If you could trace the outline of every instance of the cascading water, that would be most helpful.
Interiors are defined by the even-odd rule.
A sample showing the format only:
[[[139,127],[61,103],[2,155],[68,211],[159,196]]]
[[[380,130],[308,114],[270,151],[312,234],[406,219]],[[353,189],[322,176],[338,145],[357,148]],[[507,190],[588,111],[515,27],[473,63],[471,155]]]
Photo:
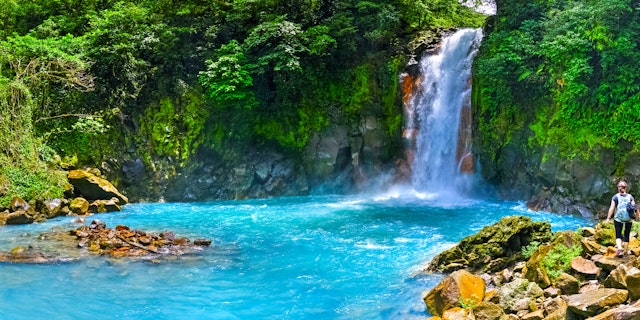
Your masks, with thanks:
[[[462,162],[471,155],[468,139],[461,139],[460,133],[468,135],[468,123],[461,124],[461,115],[470,114],[470,101],[471,87],[470,82],[472,62],[482,38],[482,30],[463,29],[444,39],[437,54],[424,57],[420,63],[420,71],[422,75],[421,92],[408,102],[408,129],[416,131],[408,138],[415,138],[415,152],[412,164],[412,184],[414,189],[421,192],[438,193],[460,193],[467,187],[466,174],[459,172]]]

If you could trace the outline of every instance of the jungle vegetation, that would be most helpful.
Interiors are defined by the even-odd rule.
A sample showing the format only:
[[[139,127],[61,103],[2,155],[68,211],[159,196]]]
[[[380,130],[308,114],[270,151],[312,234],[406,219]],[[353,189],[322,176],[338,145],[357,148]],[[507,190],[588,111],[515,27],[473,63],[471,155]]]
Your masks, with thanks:
[[[497,2],[499,13],[486,22],[487,33],[474,66],[476,90],[475,95],[483,152],[494,155],[511,141],[515,132],[529,131],[529,147],[555,150],[564,158],[582,157],[593,162],[594,150],[608,150],[621,159],[628,153],[640,151],[640,11],[640,2],[633,0],[538,0],[532,1],[502,0]]]
[[[397,131],[401,122],[397,104],[397,76],[406,56],[406,45],[420,32],[441,28],[480,27],[485,17],[453,0],[287,0],[2,0],[0,9],[0,207],[17,195],[29,200],[61,197],[66,177],[56,169],[98,163],[106,154],[119,152],[117,147],[135,144],[147,163],[162,155],[186,163],[197,149],[205,147],[223,153],[229,144],[274,144],[286,150],[297,150],[304,147],[311,132],[323,128],[334,113],[355,117],[364,105],[379,104],[389,132]]]

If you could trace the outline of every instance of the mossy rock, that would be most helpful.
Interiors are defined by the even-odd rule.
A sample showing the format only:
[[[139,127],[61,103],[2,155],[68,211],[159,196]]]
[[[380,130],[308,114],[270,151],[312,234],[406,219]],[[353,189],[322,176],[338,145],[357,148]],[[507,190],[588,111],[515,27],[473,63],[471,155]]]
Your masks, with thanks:
[[[518,216],[507,216],[491,226],[484,227],[476,234],[466,237],[456,246],[437,255],[427,267],[427,271],[436,272],[450,272],[464,268],[472,271],[487,272],[497,272],[519,261],[523,260],[521,248],[528,245],[532,242],[545,243],[551,241],[553,237],[550,224],[546,222],[533,222],[530,217]]]
[[[613,223],[598,223],[595,229],[594,240],[599,244],[605,246],[616,246],[615,235],[615,231]]]
[[[553,245],[541,245],[533,254],[526,263],[524,268],[522,272],[524,278],[539,285],[542,288],[546,288],[551,284],[551,280],[543,263],[543,259],[553,247]]]

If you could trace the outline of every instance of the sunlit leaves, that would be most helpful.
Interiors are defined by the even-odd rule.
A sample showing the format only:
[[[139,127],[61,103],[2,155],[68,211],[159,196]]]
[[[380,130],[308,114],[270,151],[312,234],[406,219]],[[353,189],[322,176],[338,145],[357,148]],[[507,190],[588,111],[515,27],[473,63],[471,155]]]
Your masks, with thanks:
[[[327,56],[336,50],[337,45],[337,41],[330,34],[330,29],[326,26],[322,25],[309,28],[304,32],[304,36],[305,40],[308,44],[308,54],[316,56]]]
[[[299,25],[298,25],[281,17],[275,20],[263,23],[257,26],[253,29],[244,43],[248,50],[254,51],[254,53],[257,57],[257,69],[260,73],[264,73],[268,70],[279,71],[301,71],[300,59],[301,53],[307,50],[302,41],[302,31]]]
[[[206,71],[200,72],[199,77],[200,81],[206,89],[208,96],[221,108],[245,108],[250,109],[257,104],[251,88],[253,84],[253,79],[250,73],[252,65],[248,64],[247,60],[242,49],[237,41],[233,40],[231,42],[222,46],[217,52],[217,58],[214,60],[206,60]]]

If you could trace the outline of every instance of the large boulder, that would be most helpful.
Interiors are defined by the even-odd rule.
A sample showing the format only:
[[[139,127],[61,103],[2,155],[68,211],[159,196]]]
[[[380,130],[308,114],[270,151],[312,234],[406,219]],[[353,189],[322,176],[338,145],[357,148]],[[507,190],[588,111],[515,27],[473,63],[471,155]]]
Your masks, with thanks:
[[[442,316],[444,311],[458,306],[462,303],[470,305],[477,304],[484,300],[485,288],[485,283],[481,278],[472,274],[465,270],[458,270],[445,278],[428,293],[424,298],[425,303],[430,314],[438,316]]]
[[[587,238],[588,237],[585,237],[581,239],[581,243],[583,254],[585,257],[589,258],[593,256],[605,254],[607,250],[608,249],[604,246],[600,244],[591,237]]]
[[[65,200],[57,198],[55,199],[45,200],[43,203],[43,207],[41,211],[42,214],[47,218],[53,218],[60,215],[65,204]]]
[[[89,208],[89,203],[86,199],[80,197],[73,199],[70,203],[69,208],[71,212],[77,215],[83,215],[87,213]]]
[[[34,222],[34,217],[26,211],[22,210],[20,210],[13,212],[9,213],[6,217],[6,224],[10,225],[21,224],[29,224]]]
[[[28,203],[28,202],[19,197],[15,197],[10,201],[9,205],[9,209],[14,212],[19,210],[26,211],[34,212],[34,210]]]
[[[626,289],[627,287],[626,281],[628,270],[627,266],[620,264],[617,268],[610,272],[603,282],[604,287],[609,288]]]
[[[566,320],[567,310],[568,306],[564,299],[560,297],[555,297],[557,298],[546,300],[543,304],[543,308],[546,314],[545,320]]]
[[[635,267],[631,267],[626,275],[626,283],[629,294],[631,300],[635,300],[640,299],[640,269]]]
[[[615,258],[615,251],[612,247],[611,254],[605,254],[601,255],[601,254],[591,257],[591,260],[599,267],[606,272],[610,272],[614,270],[623,263],[623,259]]]
[[[640,307],[636,306],[626,305],[622,305],[606,311],[597,315],[593,317],[589,318],[589,320],[612,320],[610,319],[619,320],[635,320],[640,319]]]
[[[551,241],[553,236],[549,222],[533,222],[530,217],[518,216],[508,216],[503,218],[495,224],[483,228],[476,234],[465,238],[456,246],[436,256],[427,267],[427,271],[448,272],[465,268],[472,271],[495,272],[502,270],[516,262],[522,260],[521,248],[528,245],[533,241],[544,243]]]
[[[87,200],[107,200],[116,197],[121,205],[128,203],[128,198],[120,193],[110,182],[97,176],[86,170],[71,170],[68,174],[68,181],[74,186],[74,190]]]
[[[628,290],[606,288],[602,289],[598,289],[584,293],[567,296],[569,297],[567,302],[569,310],[574,313],[586,317],[590,317],[600,313],[612,307],[620,304],[626,301],[628,297]]]
[[[528,310],[531,304],[535,302],[537,298],[543,297],[544,293],[542,289],[535,283],[521,278],[517,278],[511,282],[506,284],[499,289],[500,305],[506,312],[515,313],[519,311]]]
[[[606,246],[612,246],[616,245],[616,240],[614,227],[612,223],[607,224],[606,222],[597,224],[595,229],[594,240],[601,245]]]
[[[560,289],[562,294],[567,295],[576,294],[579,292],[580,284],[579,280],[569,274],[563,272],[562,274],[555,279],[555,284],[556,288]]]
[[[580,256],[577,256],[571,260],[570,265],[573,271],[586,277],[594,277],[598,276],[600,272],[600,268],[596,266],[594,262],[586,259]]]
[[[90,213],[98,213],[111,212],[120,211],[121,207],[117,204],[119,203],[118,199],[114,198],[110,199],[112,200],[96,200],[89,204],[88,211]]]

